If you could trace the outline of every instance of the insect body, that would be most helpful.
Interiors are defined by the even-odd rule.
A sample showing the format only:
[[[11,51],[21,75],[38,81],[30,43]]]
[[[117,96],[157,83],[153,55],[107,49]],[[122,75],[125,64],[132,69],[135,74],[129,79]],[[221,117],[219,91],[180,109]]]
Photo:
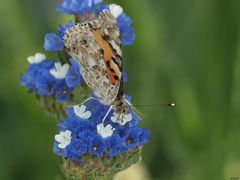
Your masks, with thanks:
[[[109,105],[114,109],[117,114],[128,114],[128,105],[124,97],[123,90],[122,65],[122,54],[121,47],[120,34],[116,19],[108,10],[105,10],[100,13],[99,17],[95,20],[79,24],[67,30],[63,38],[65,47],[70,55],[76,59],[80,66],[80,69],[82,76],[86,83],[93,91],[102,103]]]

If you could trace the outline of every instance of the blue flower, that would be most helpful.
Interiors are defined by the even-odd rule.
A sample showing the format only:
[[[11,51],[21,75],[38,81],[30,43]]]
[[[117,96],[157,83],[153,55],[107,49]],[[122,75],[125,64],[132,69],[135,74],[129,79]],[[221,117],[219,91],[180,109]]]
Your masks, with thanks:
[[[135,148],[140,146],[148,142],[149,140],[149,134],[151,133],[143,128],[131,127],[133,128],[130,128],[125,131],[124,130],[123,138],[128,149],[129,148]]]
[[[129,45],[133,44],[133,43],[135,39],[135,32],[132,26],[132,22],[130,18],[131,17],[129,17],[124,13],[122,13],[117,19],[118,24],[120,32],[122,45]]]
[[[103,0],[63,0],[61,4],[57,9],[58,13],[59,12],[70,14],[77,14],[84,15],[86,13],[92,13],[94,10],[94,6],[102,1]]]
[[[139,120],[136,116],[132,115],[132,120],[124,125],[124,126],[120,123],[112,122],[113,111],[109,113],[103,124],[102,121],[108,110],[109,106],[102,105],[100,102],[94,99],[91,99],[86,102],[82,104],[67,108],[67,118],[60,123],[59,122],[58,128],[60,133],[71,131],[72,140],[70,144],[69,140],[69,136],[64,138],[60,138],[55,136],[54,148],[54,152],[60,156],[65,157],[71,160],[76,161],[80,159],[82,155],[87,154],[91,154],[96,156],[99,158],[103,157],[104,152],[109,157],[115,156],[119,154],[138,147],[141,146],[149,141],[149,131],[142,128],[137,127]],[[130,114],[135,114],[132,111],[130,108]],[[137,121],[134,123],[130,122],[132,121]],[[73,141],[74,138],[78,140]],[[56,143],[57,140],[60,143]],[[78,148],[80,148],[78,152]]]
[[[44,49],[48,51],[53,51],[62,50],[64,46],[62,39],[56,34],[54,33],[49,33],[45,35],[44,40]]]
[[[113,4],[109,4],[111,5],[100,5],[97,9],[97,14],[99,14],[102,10],[107,9],[114,15],[117,20],[118,26],[119,26],[120,34],[121,41],[122,45],[129,45],[133,44],[133,43],[135,39],[135,32],[132,26],[132,21],[130,17],[129,17],[123,12],[121,7],[117,5]]]
[[[65,153],[69,159],[73,161],[77,161],[78,160],[80,156],[85,155],[83,154],[87,153],[87,147],[83,140],[82,140],[78,138],[73,137],[71,140],[71,144],[65,149],[66,153]]]
[[[68,157],[67,151],[58,147],[58,144],[60,144],[56,141],[54,141],[53,152],[58,155],[63,157],[66,158]]]
[[[75,24],[71,19],[68,23],[69,24],[63,25],[59,25],[57,31],[58,29],[58,33],[61,38],[62,39],[65,33],[65,32],[67,29],[72,27],[76,25]]]
[[[55,97],[56,101],[60,102],[64,103],[62,102],[67,102],[70,98],[71,94],[73,90],[73,88],[68,88],[65,80],[66,79],[60,80],[55,79],[54,85],[53,86],[55,94]]]
[[[66,79],[65,79],[69,69],[69,65],[67,64],[62,65],[53,61],[50,60],[36,61],[32,56],[31,59],[32,64],[30,64],[25,73],[20,76],[20,84],[23,86],[28,87],[30,93],[34,91],[39,95],[41,96],[54,95],[56,101],[62,103],[66,102],[71,100],[72,96],[72,92],[74,89],[67,86]],[[40,55],[36,56],[38,58],[39,56]],[[34,63],[37,62],[39,63]]]
[[[106,143],[104,139],[97,135],[93,138],[92,139],[90,143],[89,152],[89,153],[93,155],[95,155],[100,158],[101,156],[102,158],[103,153],[106,149],[107,148]]]
[[[54,79],[50,74],[49,70],[47,69],[42,69],[41,73],[39,74],[35,80],[37,82],[35,82],[36,84],[37,94],[42,95],[40,96],[50,95],[54,93],[54,89],[53,87],[54,83]]]
[[[42,79],[40,77],[44,76],[45,72],[46,72],[45,70],[49,68],[53,67],[54,63],[53,61],[43,60],[45,61],[43,61],[39,63],[30,64],[27,69],[25,73],[20,76],[20,83],[21,85],[29,88],[29,92],[32,92],[37,89],[38,80]]]
[[[58,127],[59,131],[62,131],[69,130],[76,136],[80,135],[78,134],[84,132],[86,130],[92,131],[96,131],[96,129],[93,123],[89,122],[91,121],[81,120],[81,119],[77,117],[73,118],[71,117],[69,117],[63,121],[59,124],[58,123]]]
[[[80,136],[83,142],[87,147],[91,146],[91,143],[94,138],[93,133],[94,130],[93,130],[85,129],[87,130],[82,130],[78,135],[79,138]]]
[[[112,137],[107,140],[108,149],[107,154],[110,157],[114,156],[127,150],[127,146],[126,148],[124,141],[119,135],[115,134]]]
[[[38,69],[37,65],[30,65],[25,73],[20,76],[20,85],[23,86],[28,87],[29,89],[30,94],[32,92],[33,92],[36,87],[35,84],[35,79],[38,73],[38,71],[37,73]]]
[[[80,69],[79,64],[75,61],[77,60],[71,59],[70,62],[71,62],[71,66],[66,76],[66,82],[68,87],[70,88],[74,88],[83,83],[84,81],[80,73]]]
[[[53,51],[62,50],[64,46],[64,44],[62,40],[63,37],[65,32],[68,28],[73,27],[74,25],[73,21],[69,21],[67,25],[60,25],[58,28],[58,34],[53,33],[49,33],[45,35],[44,40],[44,49],[48,51]]]
[[[87,147],[84,141],[78,137],[72,135],[71,131],[67,130],[69,132],[70,132],[71,137],[62,137],[60,136],[66,132],[60,132],[60,134],[56,135],[55,136],[55,140],[53,150],[55,153],[65,158],[67,158],[73,161],[78,161],[80,156],[84,155],[87,151]],[[60,143],[68,143],[63,146],[64,145]],[[65,141],[70,141],[68,142],[63,142]],[[58,137],[59,136],[61,137]]]

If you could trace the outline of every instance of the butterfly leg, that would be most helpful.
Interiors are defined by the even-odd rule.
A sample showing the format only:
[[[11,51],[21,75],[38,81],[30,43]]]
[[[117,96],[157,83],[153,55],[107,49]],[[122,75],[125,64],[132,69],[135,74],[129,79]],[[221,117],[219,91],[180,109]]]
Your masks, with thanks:
[[[132,104],[133,103],[131,103],[127,100],[125,98],[125,100],[129,106],[130,108],[133,112],[136,117],[141,120],[141,117],[140,119],[139,115],[136,114],[135,110],[139,112],[137,113],[140,113]],[[141,114],[142,114],[143,113],[141,113]]]
[[[78,103],[79,106],[89,101],[90,100],[98,100],[98,99],[91,97],[88,98],[79,104]],[[72,106],[68,106],[71,107],[76,106],[74,105]]]
[[[102,121],[102,125],[103,124],[109,114],[113,107],[112,105],[111,105],[107,112]]]

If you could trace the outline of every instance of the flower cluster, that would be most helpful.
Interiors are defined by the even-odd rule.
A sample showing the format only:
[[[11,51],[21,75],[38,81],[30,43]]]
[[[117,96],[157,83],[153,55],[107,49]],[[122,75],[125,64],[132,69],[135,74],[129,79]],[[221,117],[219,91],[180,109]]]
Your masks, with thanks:
[[[111,157],[127,151],[131,149],[137,148],[149,141],[149,131],[142,128],[138,128],[137,126],[139,123],[139,119],[132,110],[128,115],[120,117],[122,121],[116,121],[116,115],[112,110],[104,122],[102,120],[107,112],[109,107],[101,104],[98,100],[93,99],[89,99],[86,103],[67,108],[68,117],[64,120],[58,125],[59,130],[59,134],[55,135],[54,152],[57,154],[73,161],[79,161],[81,156],[85,154],[91,154],[96,156],[100,158],[105,154],[106,156]]]
[[[22,86],[28,87],[30,93],[35,92],[41,96],[54,95],[57,102],[65,102],[70,100],[73,89],[79,85],[83,82],[80,72],[78,64],[72,58],[71,62],[71,66],[68,64],[61,65],[61,63],[51,60],[47,60],[44,54],[37,53],[35,56],[28,57],[28,61],[30,64],[27,69],[25,73],[20,76],[20,82]]]

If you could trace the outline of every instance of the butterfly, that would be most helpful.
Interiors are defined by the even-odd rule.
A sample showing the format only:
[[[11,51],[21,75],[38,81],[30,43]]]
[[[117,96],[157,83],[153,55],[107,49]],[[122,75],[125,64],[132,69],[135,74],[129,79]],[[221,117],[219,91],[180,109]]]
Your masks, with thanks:
[[[128,115],[128,121],[130,118],[128,111],[129,106],[128,104],[129,102],[125,99],[123,90],[122,61],[122,52],[121,47],[120,34],[116,18],[107,10],[103,10],[99,15],[96,20],[88,21],[81,24],[78,24],[73,27],[68,29],[65,33],[63,39],[65,47],[67,51],[72,57],[76,59],[80,66],[80,71],[83,78],[86,83],[93,91],[100,101],[104,104],[109,105],[114,109],[115,113],[121,115],[123,114]]]

